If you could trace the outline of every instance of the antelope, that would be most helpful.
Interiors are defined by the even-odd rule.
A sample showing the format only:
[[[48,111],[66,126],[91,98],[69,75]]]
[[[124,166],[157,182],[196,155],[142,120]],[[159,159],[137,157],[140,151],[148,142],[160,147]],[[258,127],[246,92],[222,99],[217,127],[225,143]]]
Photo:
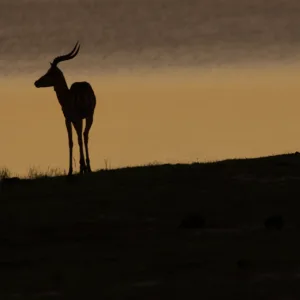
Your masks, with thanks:
[[[71,176],[73,172],[73,167],[72,163],[73,153],[72,124],[73,125],[77,134],[78,140],[80,159],[80,174],[91,172],[88,144],[89,138],[89,133],[93,123],[94,113],[96,105],[96,97],[91,85],[87,82],[74,82],[69,89],[63,73],[57,66],[60,62],[72,59],[78,54],[80,47],[78,41],[72,51],[65,55],[57,56],[50,64],[50,68],[46,73],[33,84],[38,88],[53,87],[65,118],[65,123],[68,135],[69,153],[69,169],[68,176]],[[82,135],[83,135],[86,158],[86,161],[84,157],[83,143]],[[85,118],[85,128],[83,133],[83,121]]]

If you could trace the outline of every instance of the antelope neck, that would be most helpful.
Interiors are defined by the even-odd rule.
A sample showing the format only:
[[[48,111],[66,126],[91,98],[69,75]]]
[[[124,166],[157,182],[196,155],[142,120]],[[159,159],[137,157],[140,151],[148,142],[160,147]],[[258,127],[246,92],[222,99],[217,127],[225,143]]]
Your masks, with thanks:
[[[54,88],[55,91],[59,102],[62,107],[65,105],[68,100],[68,96],[70,91],[65,80],[63,81],[62,81],[58,84],[55,85]]]

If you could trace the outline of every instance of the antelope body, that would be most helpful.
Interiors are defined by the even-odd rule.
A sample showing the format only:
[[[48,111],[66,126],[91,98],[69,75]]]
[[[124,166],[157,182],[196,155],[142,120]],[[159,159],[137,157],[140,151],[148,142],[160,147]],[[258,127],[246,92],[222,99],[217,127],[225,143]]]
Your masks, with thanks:
[[[48,87],[53,87],[63,112],[65,119],[65,124],[67,129],[69,145],[69,169],[68,176],[72,175],[73,171],[72,159],[73,155],[72,125],[73,125],[77,134],[80,154],[80,173],[91,172],[89,153],[88,147],[89,133],[93,123],[94,112],[96,105],[96,97],[92,88],[88,82],[74,82],[69,89],[62,71],[57,67],[58,63],[64,61],[72,59],[78,54],[80,47],[77,42],[75,46],[71,52],[65,55],[56,57],[50,65],[51,65],[47,73],[37,80],[34,84],[37,88]],[[86,126],[83,132],[83,120],[86,119]],[[84,157],[84,152],[83,147],[85,150],[86,160]],[[84,140],[84,148],[83,146],[83,139]]]

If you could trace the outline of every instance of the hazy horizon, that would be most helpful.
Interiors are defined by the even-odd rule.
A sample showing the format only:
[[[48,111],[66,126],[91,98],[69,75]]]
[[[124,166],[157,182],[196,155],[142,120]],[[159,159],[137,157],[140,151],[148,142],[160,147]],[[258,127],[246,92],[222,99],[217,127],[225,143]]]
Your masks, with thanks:
[[[184,2],[164,0],[135,0],[131,1],[115,0],[68,0],[56,1],[20,0],[16,1],[0,0],[0,77],[2,82],[0,104],[0,132],[2,139],[0,151],[0,168],[5,166],[14,172],[25,174],[31,165],[45,170],[49,167],[68,169],[68,145],[64,119],[53,89],[36,89],[32,83],[46,72],[52,59],[71,50],[77,40],[82,44],[81,51],[75,59],[60,65],[70,86],[73,81],[89,81],[95,90],[98,101],[90,139],[92,169],[104,168],[106,159],[112,168],[151,163],[155,161],[171,163],[213,160],[229,158],[259,156],[298,151],[300,144],[300,123],[298,115],[300,89],[298,85],[300,28],[300,3],[295,0],[284,1],[232,0],[189,0]],[[74,156],[78,170],[78,152],[77,139],[74,134]]]
[[[193,67],[234,65],[238,63],[248,63],[258,62],[262,64],[277,61],[299,61],[300,31],[300,3],[295,0],[187,0],[183,2],[178,0],[133,0],[129,1],[119,0],[63,0],[57,1],[41,0],[0,0],[0,74],[30,74],[36,72],[39,66],[46,65],[53,57],[72,48],[78,39],[82,45],[80,56],[71,63],[64,64],[64,68],[76,71],[80,70],[86,74],[97,73],[117,72],[121,70],[133,70],[141,68],[156,69],[174,67]]]

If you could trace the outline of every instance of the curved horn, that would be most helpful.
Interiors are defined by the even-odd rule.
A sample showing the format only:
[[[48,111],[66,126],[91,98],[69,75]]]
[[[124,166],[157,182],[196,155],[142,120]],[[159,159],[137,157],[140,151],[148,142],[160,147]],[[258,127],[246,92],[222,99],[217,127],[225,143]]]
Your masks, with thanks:
[[[78,54],[80,47],[78,40],[77,42],[72,50],[72,51],[65,55],[59,56],[54,59],[52,63],[52,65],[56,66],[58,63],[64,61],[69,60],[73,58]]]

